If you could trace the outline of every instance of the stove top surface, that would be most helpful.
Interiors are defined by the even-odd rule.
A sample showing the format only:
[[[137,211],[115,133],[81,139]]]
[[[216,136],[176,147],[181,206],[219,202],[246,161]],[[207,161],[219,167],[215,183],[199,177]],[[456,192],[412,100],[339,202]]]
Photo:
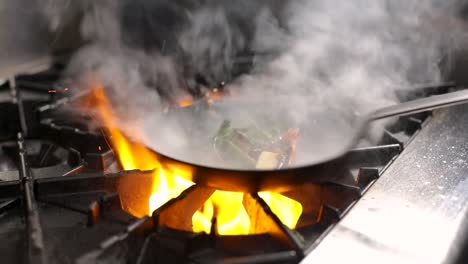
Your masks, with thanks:
[[[465,142],[468,117],[465,105],[435,112],[432,117],[429,112],[402,118],[386,128],[384,135],[378,144],[364,143],[352,151],[348,174],[322,184],[304,184],[296,189],[282,194],[302,203],[303,211],[295,230],[287,229],[258,194],[245,194],[244,205],[249,213],[257,216],[256,228],[266,230],[263,234],[228,236],[219,236],[214,228],[210,234],[191,232],[191,221],[193,214],[215,190],[200,186],[192,186],[149,216],[136,217],[128,213],[134,205],[125,197],[141,195],[141,203],[147,202],[149,193],[134,191],[151,184],[152,174],[142,171],[122,171],[112,148],[107,142],[105,134],[89,131],[86,125],[87,119],[62,111],[61,106],[74,99],[67,95],[67,88],[57,83],[60,66],[35,75],[19,76],[0,86],[0,230],[0,252],[5,263],[281,263],[333,263],[343,260],[375,261],[385,259],[403,262],[439,262],[445,259],[454,260],[457,253],[452,250],[462,244],[464,238],[458,236],[465,214],[467,203],[466,164],[468,147]]]
[[[466,140],[468,129],[468,106],[464,105],[434,112],[433,118],[406,148],[342,221],[341,220],[330,233],[304,261],[304,263],[337,263],[341,261],[358,260],[362,263],[437,263],[457,261],[457,255],[461,241],[459,235],[463,235],[466,222],[468,203],[468,144]],[[337,250],[344,254],[336,254]]]

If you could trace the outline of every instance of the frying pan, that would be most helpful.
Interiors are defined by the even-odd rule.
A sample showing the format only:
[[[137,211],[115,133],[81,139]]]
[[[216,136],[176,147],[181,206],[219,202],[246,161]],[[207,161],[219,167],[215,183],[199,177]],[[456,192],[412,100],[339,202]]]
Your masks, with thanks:
[[[210,106],[199,104],[160,116],[152,119],[155,123],[146,127],[146,131],[152,131],[143,137],[143,142],[154,151],[164,166],[182,176],[198,184],[209,186],[221,190],[244,192],[275,191],[279,192],[288,190],[305,182],[314,183],[325,182],[346,172],[346,164],[349,159],[348,152],[355,147],[358,142],[368,129],[372,121],[389,117],[402,116],[468,102],[468,89],[454,92],[423,98],[379,109],[369,114],[362,116],[341,111],[337,108],[330,107],[326,113],[311,111],[302,112],[303,108],[299,107],[299,111],[291,115],[283,110],[281,104],[284,100],[280,101],[261,99],[247,99],[225,98]],[[213,152],[210,142],[223,119],[227,118],[242,123],[244,119],[254,117],[258,120],[265,118],[265,114],[276,117],[280,120],[293,120],[300,130],[300,134],[297,149],[297,156],[302,156],[294,166],[278,169],[248,169],[218,162],[210,157]],[[296,100],[301,103],[300,98],[287,98],[288,105]]]

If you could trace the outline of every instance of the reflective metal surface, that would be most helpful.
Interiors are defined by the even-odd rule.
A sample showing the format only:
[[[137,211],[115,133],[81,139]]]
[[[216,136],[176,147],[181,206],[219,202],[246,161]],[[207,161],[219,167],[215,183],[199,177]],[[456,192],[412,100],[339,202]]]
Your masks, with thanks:
[[[52,59],[48,56],[43,56],[41,57],[33,57],[35,58],[28,57],[27,60],[18,59],[15,63],[12,63],[8,65],[0,65],[0,85],[4,83],[7,79],[18,74],[32,74],[49,69],[52,63]]]
[[[301,263],[439,263],[443,262],[450,263],[454,260],[457,250],[462,242],[459,231],[465,219],[468,206],[468,106],[464,105],[434,112],[433,118],[407,147],[396,160],[352,209],[311,252]]]
[[[38,67],[33,62],[40,60],[48,56],[49,44],[51,40],[48,27],[47,20],[42,12],[41,7],[45,1],[27,0],[2,0],[0,4],[0,78],[10,77],[14,74],[21,73],[31,73],[31,66]]]

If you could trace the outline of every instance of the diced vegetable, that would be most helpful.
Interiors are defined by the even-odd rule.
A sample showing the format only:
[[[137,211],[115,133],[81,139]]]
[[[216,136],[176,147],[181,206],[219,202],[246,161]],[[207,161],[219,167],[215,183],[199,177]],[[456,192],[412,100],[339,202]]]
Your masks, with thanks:
[[[280,161],[280,154],[271,152],[270,152],[265,151],[261,153],[257,161],[256,166],[257,169],[276,169]]]

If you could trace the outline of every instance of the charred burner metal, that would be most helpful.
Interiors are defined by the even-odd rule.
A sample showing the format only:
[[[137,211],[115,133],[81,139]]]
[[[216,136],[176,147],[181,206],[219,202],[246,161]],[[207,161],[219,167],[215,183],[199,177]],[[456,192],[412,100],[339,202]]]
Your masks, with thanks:
[[[87,117],[73,115],[64,111],[60,107],[70,99],[65,87],[54,87],[61,67],[55,67],[48,71],[32,76],[17,76],[1,87],[2,100],[0,108],[4,109],[0,119],[1,134],[0,172],[0,252],[4,261],[8,263],[24,262],[31,263],[92,263],[103,261],[130,263],[184,263],[188,262],[205,263],[221,262],[228,263],[297,263],[316,246],[319,241],[338,222],[424,125],[429,115],[426,113],[403,118],[386,129],[384,137],[378,145],[366,145],[353,151],[348,173],[344,175],[337,175],[329,182],[322,184],[304,184],[295,189],[281,194],[301,202],[304,210],[294,231],[282,224],[258,193],[245,194],[243,204],[251,220],[251,228],[262,234],[229,236],[218,236],[215,216],[212,221],[210,234],[192,232],[192,215],[199,209],[215,190],[208,187],[194,185],[153,212],[151,216],[136,218],[125,211],[134,206],[147,206],[149,194],[145,188],[151,181],[152,173],[138,170],[122,171],[104,134],[90,131],[86,128]]]

